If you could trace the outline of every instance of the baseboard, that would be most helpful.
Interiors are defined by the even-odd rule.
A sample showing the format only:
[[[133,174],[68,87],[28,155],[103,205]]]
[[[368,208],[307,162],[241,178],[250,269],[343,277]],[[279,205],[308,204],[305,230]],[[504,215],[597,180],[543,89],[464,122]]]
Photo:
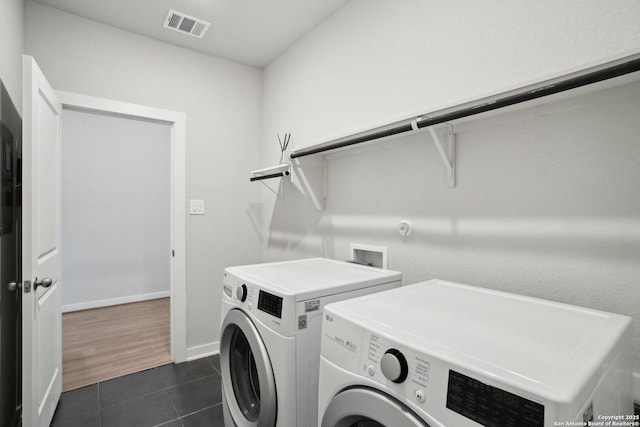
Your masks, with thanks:
[[[92,301],[81,303],[62,305],[62,312],[65,313],[70,312],[90,309],[123,304],[143,301],[156,299],[170,297],[171,295],[170,291],[164,291],[162,292],[158,292],[146,294],[115,298]]]
[[[214,342],[212,343],[206,344],[188,348],[187,351],[187,361],[190,361],[217,354],[219,353],[219,342]]]
[[[633,375],[633,396],[635,404],[640,405],[640,373],[634,372]]]

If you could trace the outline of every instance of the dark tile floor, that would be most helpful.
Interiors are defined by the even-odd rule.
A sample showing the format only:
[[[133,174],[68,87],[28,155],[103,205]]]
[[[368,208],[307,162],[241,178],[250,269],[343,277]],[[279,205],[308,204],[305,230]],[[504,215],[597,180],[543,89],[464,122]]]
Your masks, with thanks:
[[[151,427],[155,426],[172,427],[224,427],[222,412],[219,357],[217,355],[180,364],[171,364],[106,381],[63,393],[54,416],[51,427]]]
[[[51,427],[151,427],[155,426],[170,427],[224,427],[221,401],[220,368],[219,355],[201,359],[176,365],[172,364],[144,371],[63,393],[57,408]],[[638,415],[640,409],[636,404],[635,410]]]

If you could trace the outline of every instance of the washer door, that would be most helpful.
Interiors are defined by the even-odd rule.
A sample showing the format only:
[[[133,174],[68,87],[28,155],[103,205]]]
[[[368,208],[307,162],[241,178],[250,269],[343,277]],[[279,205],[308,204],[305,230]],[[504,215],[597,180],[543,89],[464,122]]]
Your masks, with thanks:
[[[367,388],[352,388],[341,392],[330,402],[323,416],[321,427],[429,427],[427,423],[421,420],[407,407],[389,396],[375,390]]]
[[[246,314],[240,310],[234,309],[227,314],[223,323],[220,352],[223,393],[231,416],[236,426],[241,427],[275,427],[277,412],[277,402],[276,389],[273,371],[266,348],[255,326]]]

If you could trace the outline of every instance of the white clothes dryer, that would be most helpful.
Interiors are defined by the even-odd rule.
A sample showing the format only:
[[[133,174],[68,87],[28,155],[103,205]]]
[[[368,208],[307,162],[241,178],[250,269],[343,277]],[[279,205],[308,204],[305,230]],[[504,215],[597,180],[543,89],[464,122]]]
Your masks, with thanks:
[[[223,295],[220,354],[223,395],[223,410],[226,427],[315,427],[317,423],[317,395],[322,313],[325,304],[393,288],[401,285],[402,273],[322,258],[300,260],[225,268]]]
[[[625,316],[437,280],[424,282],[325,306],[322,334],[319,388],[319,426],[324,427],[542,427],[581,425],[611,417],[632,416],[632,385],[631,318]]]

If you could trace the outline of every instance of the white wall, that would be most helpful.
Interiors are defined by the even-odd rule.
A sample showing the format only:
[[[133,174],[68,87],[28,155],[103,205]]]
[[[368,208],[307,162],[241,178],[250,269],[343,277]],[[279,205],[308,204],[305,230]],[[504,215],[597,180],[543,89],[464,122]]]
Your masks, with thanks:
[[[184,112],[187,116],[187,199],[206,199],[207,215],[187,217],[187,345],[190,349],[189,355],[214,348],[219,338],[222,269],[229,265],[260,261],[260,235],[252,225],[247,202],[258,199],[259,187],[248,182],[248,173],[260,160],[259,144],[261,117],[261,72],[256,69],[203,55],[81,18],[32,2],[26,2],[25,51],[34,57],[55,89]]]
[[[640,264],[640,129],[637,118],[640,107],[640,88],[635,85],[542,109],[506,114],[457,127],[457,188],[446,188],[443,166],[427,134],[403,137],[365,149],[332,155],[329,161],[327,209],[316,211],[297,176],[284,188],[285,202],[279,203],[267,192],[264,196],[265,260],[317,255],[346,259],[350,242],[389,246],[389,267],[403,272],[405,284],[436,277],[630,315],[634,318],[635,373],[640,376]],[[275,133],[292,132],[292,143],[298,148],[423,112],[546,78],[640,49],[640,3],[633,1],[524,1],[503,2],[354,0],[267,67],[264,73],[264,165],[275,163],[279,155]],[[414,222],[414,234],[402,240],[394,229],[403,218]]]
[[[62,180],[62,246],[64,250],[62,273],[64,280],[62,296],[63,311],[71,311],[169,296],[170,286],[170,221],[171,127],[167,124],[91,112],[65,109],[63,113]]]
[[[4,0],[0,2],[0,78],[4,83],[19,113],[22,114],[22,55],[24,43],[23,26],[24,28],[24,0]]]
[[[439,1],[409,0],[405,1],[353,0],[265,69],[265,125],[268,132],[287,129],[294,132],[296,148],[320,142],[377,125],[405,118],[510,88],[612,56],[640,47],[640,35],[637,24],[640,17],[640,5],[636,0],[544,1]]]

